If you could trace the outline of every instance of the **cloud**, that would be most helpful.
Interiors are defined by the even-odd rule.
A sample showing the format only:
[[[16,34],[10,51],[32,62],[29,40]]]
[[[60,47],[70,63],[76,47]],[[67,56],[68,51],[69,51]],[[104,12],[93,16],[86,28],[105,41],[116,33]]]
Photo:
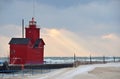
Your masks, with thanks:
[[[44,39],[46,43],[46,47],[45,45],[46,51],[46,56],[59,56],[60,53],[60,56],[72,56],[74,52],[75,53],[77,54],[75,55],[82,56],[89,56],[91,54],[93,56],[104,56],[102,55],[109,56],[120,56],[119,52],[120,50],[119,51],[120,43],[120,37],[115,34],[108,34],[108,36],[105,35],[105,36],[103,35],[101,39],[101,36],[95,37],[97,36],[91,36],[89,37],[78,35],[77,34],[65,29],[56,29],[54,28],[52,29],[45,28],[41,30],[44,32],[42,32],[42,36]],[[106,36],[107,38],[108,39],[109,37],[109,42],[107,39],[106,41]],[[104,36],[104,40],[103,38]],[[44,35],[45,34],[47,35]]]
[[[51,6],[55,4],[55,3],[51,1],[52,5],[47,4],[46,0],[45,2],[44,0],[43,3],[40,3],[40,1],[36,2],[35,9],[35,15],[37,22],[37,23],[41,25],[41,27],[61,29],[61,28],[70,30],[71,31],[76,32],[80,32],[81,34],[92,35],[105,34],[103,33],[110,32],[108,33],[113,32],[117,33],[119,32],[118,28],[119,29],[120,22],[118,21],[120,20],[119,7],[120,2],[119,0],[111,1],[113,0],[107,1],[98,1],[92,0],[94,1],[85,1],[87,2],[82,4],[81,1],[77,1],[74,3],[78,2],[77,5],[73,5],[71,4],[74,1],[69,1],[67,2],[72,2],[70,3],[71,5],[71,6],[60,9],[57,6]],[[32,1],[16,0],[18,1],[14,1],[11,6],[6,8],[2,13],[3,13],[0,17],[4,19],[1,20],[1,24],[14,24],[19,25],[21,21],[22,18],[25,18],[25,21],[28,22],[31,18],[33,15],[33,9],[32,5],[33,5]],[[60,6],[62,6],[62,3],[65,3],[61,1],[60,2]],[[8,15],[8,13],[11,14],[15,14],[13,15]],[[98,29],[99,28],[101,29]]]
[[[20,37],[22,33],[21,32],[22,27],[17,25],[11,24],[10,25],[6,25],[2,26],[1,25],[0,34],[7,37]]]
[[[8,41],[11,39],[5,36],[1,35],[0,36],[0,42],[1,40],[0,45],[0,57],[5,57],[9,55],[9,50]]]
[[[92,52],[98,55],[113,56],[120,56],[120,52],[119,54],[120,50],[119,48],[120,46],[120,36],[116,34],[112,33],[110,34],[108,34],[96,37],[91,37],[91,39],[89,39],[90,44],[89,48],[91,48]]]
[[[108,35],[104,35],[103,34],[102,39],[114,40],[118,40],[120,38],[114,34],[106,34]]]
[[[86,4],[82,4],[74,6],[71,6],[67,8],[62,9],[58,9],[58,8],[52,6],[46,5],[40,4],[42,5],[37,5],[38,8],[36,8],[37,11],[36,16],[39,16],[37,17],[41,19],[37,22],[40,23],[42,27],[55,28],[62,29],[60,28],[67,29],[74,32],[78,32],[84,35],[101,35],[105,33],[109,33],[113,32],[115,33],[119,33],[119,20],[118,18],[120,17],[118,8],[119,7],[117,2],[111,1],[107,3],[100,3],[96,1],[94,2],[93,0],[93,2]],[[42,15],[44,16],[40,16],[40,14]]]
[[[79,45],[79,42],[74,40],[76,39],[75,36],[76,38],[75,34],[67,30],[63,29],[57,29],[53,28],[54,29],[52,29],[45,28],[41,30],[45,32],[42,32],[42,38],[43,36],[45,43],[46,41],[46,47],[45,45],[46,53],[45,52],[46,56],[73,56],[74,53],[78,54],[80,57],[80,54],[84,56],[87,55],[88,51],[81,45]]]

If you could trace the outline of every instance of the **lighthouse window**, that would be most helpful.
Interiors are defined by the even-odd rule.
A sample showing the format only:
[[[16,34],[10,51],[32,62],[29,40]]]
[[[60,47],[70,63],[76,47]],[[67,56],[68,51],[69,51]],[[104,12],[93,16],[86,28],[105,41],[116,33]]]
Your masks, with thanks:
[[[15,54],[15,50],[11,50],[10,52],[11,54]]]
[[[31,33],[31,31],[28,32]]]
[[[43,46],[38,47],[41,48],[43,48]]]
[[[36,22],[35,21],[31,21],[30,20],[29,25],[36,25]]]
[[[30,24],[31,25],[32,25],[31,21]]]

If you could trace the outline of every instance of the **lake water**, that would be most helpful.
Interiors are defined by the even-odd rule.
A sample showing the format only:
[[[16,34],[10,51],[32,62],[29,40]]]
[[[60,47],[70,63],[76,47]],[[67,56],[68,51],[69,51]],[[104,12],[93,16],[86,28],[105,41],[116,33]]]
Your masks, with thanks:
[[[104,57],[74,57],[76,58],[72,57],[45,57],[44,60],[46,64],[55,64],[59,63],[57,64],[64,63],[73,63],[75,61],[91,61],[89,60],[94,61],[103,61],[104,60],[109,62],[109,61],[113,62],[111,61],[120,61],[120,57],[106,57],[102,56]],[[9,58],[5,57],[1,58],[0,59],[0,63],[1,65],[4,61],[8,61],[9,63]]]

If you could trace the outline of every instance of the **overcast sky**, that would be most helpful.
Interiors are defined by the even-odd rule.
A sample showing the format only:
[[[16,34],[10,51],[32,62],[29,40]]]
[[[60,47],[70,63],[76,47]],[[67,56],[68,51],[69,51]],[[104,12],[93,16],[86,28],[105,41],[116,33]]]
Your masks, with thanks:
[[[0,0],[0,28],[0,41],[1,39],[0,46],[0,56],[8,56],[9,54],[9,47],[8,43],[12,37],[21,37],[21,20],[24,19],[26,27],[27,27],[29,20],[34,16],[39,28],[41,28],[41,38],[43,38],[46,44],[45,47],[45,56],[73,56],[74,52],[78,56],[89,56],[90,54],[94,56],[104,56],[102,55],[109,56],[120,56],[120,9],[119,11],[120,5],[120,0],[33,0]]]

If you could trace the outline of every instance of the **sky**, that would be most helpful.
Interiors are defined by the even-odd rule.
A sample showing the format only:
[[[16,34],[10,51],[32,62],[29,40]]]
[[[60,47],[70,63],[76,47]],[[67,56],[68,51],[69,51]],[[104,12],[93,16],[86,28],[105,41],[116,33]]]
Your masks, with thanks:
[[[11,38],[15,37],[16,38],[21,38],[21,21],[23,18],[25,22],[25,26],[27,27],[32,17],[34,17],[37,22],[38,28],[41,28],[41,36],[39,37],[43,38],[46,44],[45,47],[45,56],[73,56],[75,52],[76,56],[88,56],[90,56],[88,55],[97,56],[120,56],[120,9],[119,11],[120,5],[120,0],[0,0],[0,41],[1,39],[0,46],[0,57],[9,56],[9,44],[8,44]]]

